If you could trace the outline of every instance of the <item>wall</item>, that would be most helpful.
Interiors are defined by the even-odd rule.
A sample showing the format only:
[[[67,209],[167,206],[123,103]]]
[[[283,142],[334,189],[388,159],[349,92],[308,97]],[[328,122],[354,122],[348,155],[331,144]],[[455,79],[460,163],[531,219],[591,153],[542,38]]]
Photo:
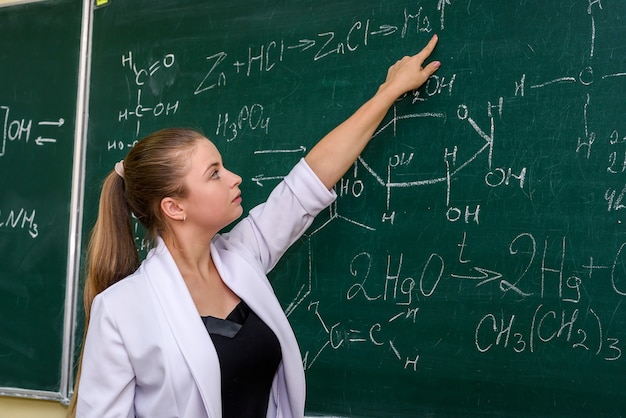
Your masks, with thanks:
[[[55,401],[47,401],[27,399],[0,397],[0,418],[61,418],[66,416],[67,412],[67,408]]]

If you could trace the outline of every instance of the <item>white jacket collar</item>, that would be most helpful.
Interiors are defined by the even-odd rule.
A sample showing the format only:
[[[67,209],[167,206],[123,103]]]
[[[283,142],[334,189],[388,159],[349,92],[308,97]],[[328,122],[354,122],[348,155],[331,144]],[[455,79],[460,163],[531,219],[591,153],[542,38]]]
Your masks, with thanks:
[[[221,417],[221,384],[219,360],[211,339],[206,330],[181,274],[163,240],[159,238],[157,247],[151,251],[143,265],[150,284],[154,289],[171,331],[188,365],[200,392],[209,417]],[[281,396],[283,402],[287,401],[288,406],[284,405],[292,416],[299,416],[304,408],[304,374],[302,368],[300,351],[292,329],[263,271],[256,270],[253,263],[227,248],[218,236],[211,246],[211,252],[214,263],[226,285],[250,306],[253,311],[273,330],[281,344],[283,359],[275,384],[281,391],[294,392],[289,394],[285,393]]]
[[[214,347],[182,277],[169,251],[160,237],[157,247],[151,251],[144,265],[148,281],[155,291],[159,303],[167,320],[170,329],[187,363],[201,394],[205,407],[210,418],[221,418],[221,383],[219,361]]]

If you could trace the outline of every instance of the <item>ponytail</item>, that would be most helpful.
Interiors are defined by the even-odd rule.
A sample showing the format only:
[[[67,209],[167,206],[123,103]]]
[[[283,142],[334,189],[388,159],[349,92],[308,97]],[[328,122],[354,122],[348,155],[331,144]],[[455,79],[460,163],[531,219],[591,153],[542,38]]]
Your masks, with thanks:
[[[105,179],[102,189],[97,220],[90,237],[87,253],[87,271],[83,294],[83,299],[85,315],[85,323],[83,337],[83,346],[86,337],[92,303],[96,295],[115,283],[134,272],[138,268],[139,258],[132,231],[130,211],[125,199],[124,180],[113,170]],[[77,396],[82,362],[82,348],[79,361],[73,395],[69,406],[68,417],[75,417],[76,411]]]
[[[87,252],[87,269],[84,290],[85,329],[83,339],[83,346],[89,324],[92,303],[96,295],[135,271],[140,264],[131,223],[131,212],[145,229],[148,239],[154,240],[159,236],[166,235],[169,231],[168,222],[160,209],[160,202],[165,197],[184,197],[188,194],[184,179],[189,167],[189,158],[198,142],[206,139],[200,132],[191,129],[171,128],[155,132],[140,140],[131,150],[124,160],[123,165],[118,163],[105,180],[102,189],[97,220],[92,232]],[[77,396],[82,364],[82,349],[73,395],[69,408],[69,417],[74,417],[76,413]]]
[[[130,210],[126,202],[124,188],[124,180],[113,170],[105,180],[102,189],[97,220],[91,234],[87,252],[87,276],[84,289],[84,308],[88,320],[92,302],[95,296],[113,284],[134,272],[138,268],[139,258],[132,229]]]

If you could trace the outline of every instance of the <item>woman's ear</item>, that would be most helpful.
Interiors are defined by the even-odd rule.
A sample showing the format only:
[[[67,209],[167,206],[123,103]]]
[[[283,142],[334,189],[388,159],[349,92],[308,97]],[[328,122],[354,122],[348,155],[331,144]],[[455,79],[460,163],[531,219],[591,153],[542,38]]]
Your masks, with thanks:
[[[177,200],[170,197],[164,197],[160,203],[160,207],[165,216],[173,220],[178,221],[182,221],[186,220],[186,216],[184,207],[180,205],[180,204]]]

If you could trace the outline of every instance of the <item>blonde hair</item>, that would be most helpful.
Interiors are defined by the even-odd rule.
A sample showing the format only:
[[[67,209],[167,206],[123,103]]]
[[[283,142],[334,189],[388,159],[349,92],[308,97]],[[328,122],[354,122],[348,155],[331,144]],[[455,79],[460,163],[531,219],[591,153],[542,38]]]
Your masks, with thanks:
[[[199,140],[207,140],[202,134],[192,129],[172,128],[155,132],[139,141],[128,154],[123,162],[123,178],[113,169],[104,181],[101,193],[97,220],[91,234],[87,250],[86,275],[83,297],[85,316],[85,329],[83,337],[83,344],[87,333],[92,303],[96,295],[135,271],[139,265],[139,257],[132,228],[131,216],[135,217],[146,230],[147,238],[153,241],[159,236],[168,235],[168,225],[160,208],[160,201],[166,197],[185,197],[187,193],[184,178],[188,170],[189,157]],[[68,417],[74,417],[76,412],[76,403],[82,363],[82,352],[81,352],[73,395],[69,409]]]

